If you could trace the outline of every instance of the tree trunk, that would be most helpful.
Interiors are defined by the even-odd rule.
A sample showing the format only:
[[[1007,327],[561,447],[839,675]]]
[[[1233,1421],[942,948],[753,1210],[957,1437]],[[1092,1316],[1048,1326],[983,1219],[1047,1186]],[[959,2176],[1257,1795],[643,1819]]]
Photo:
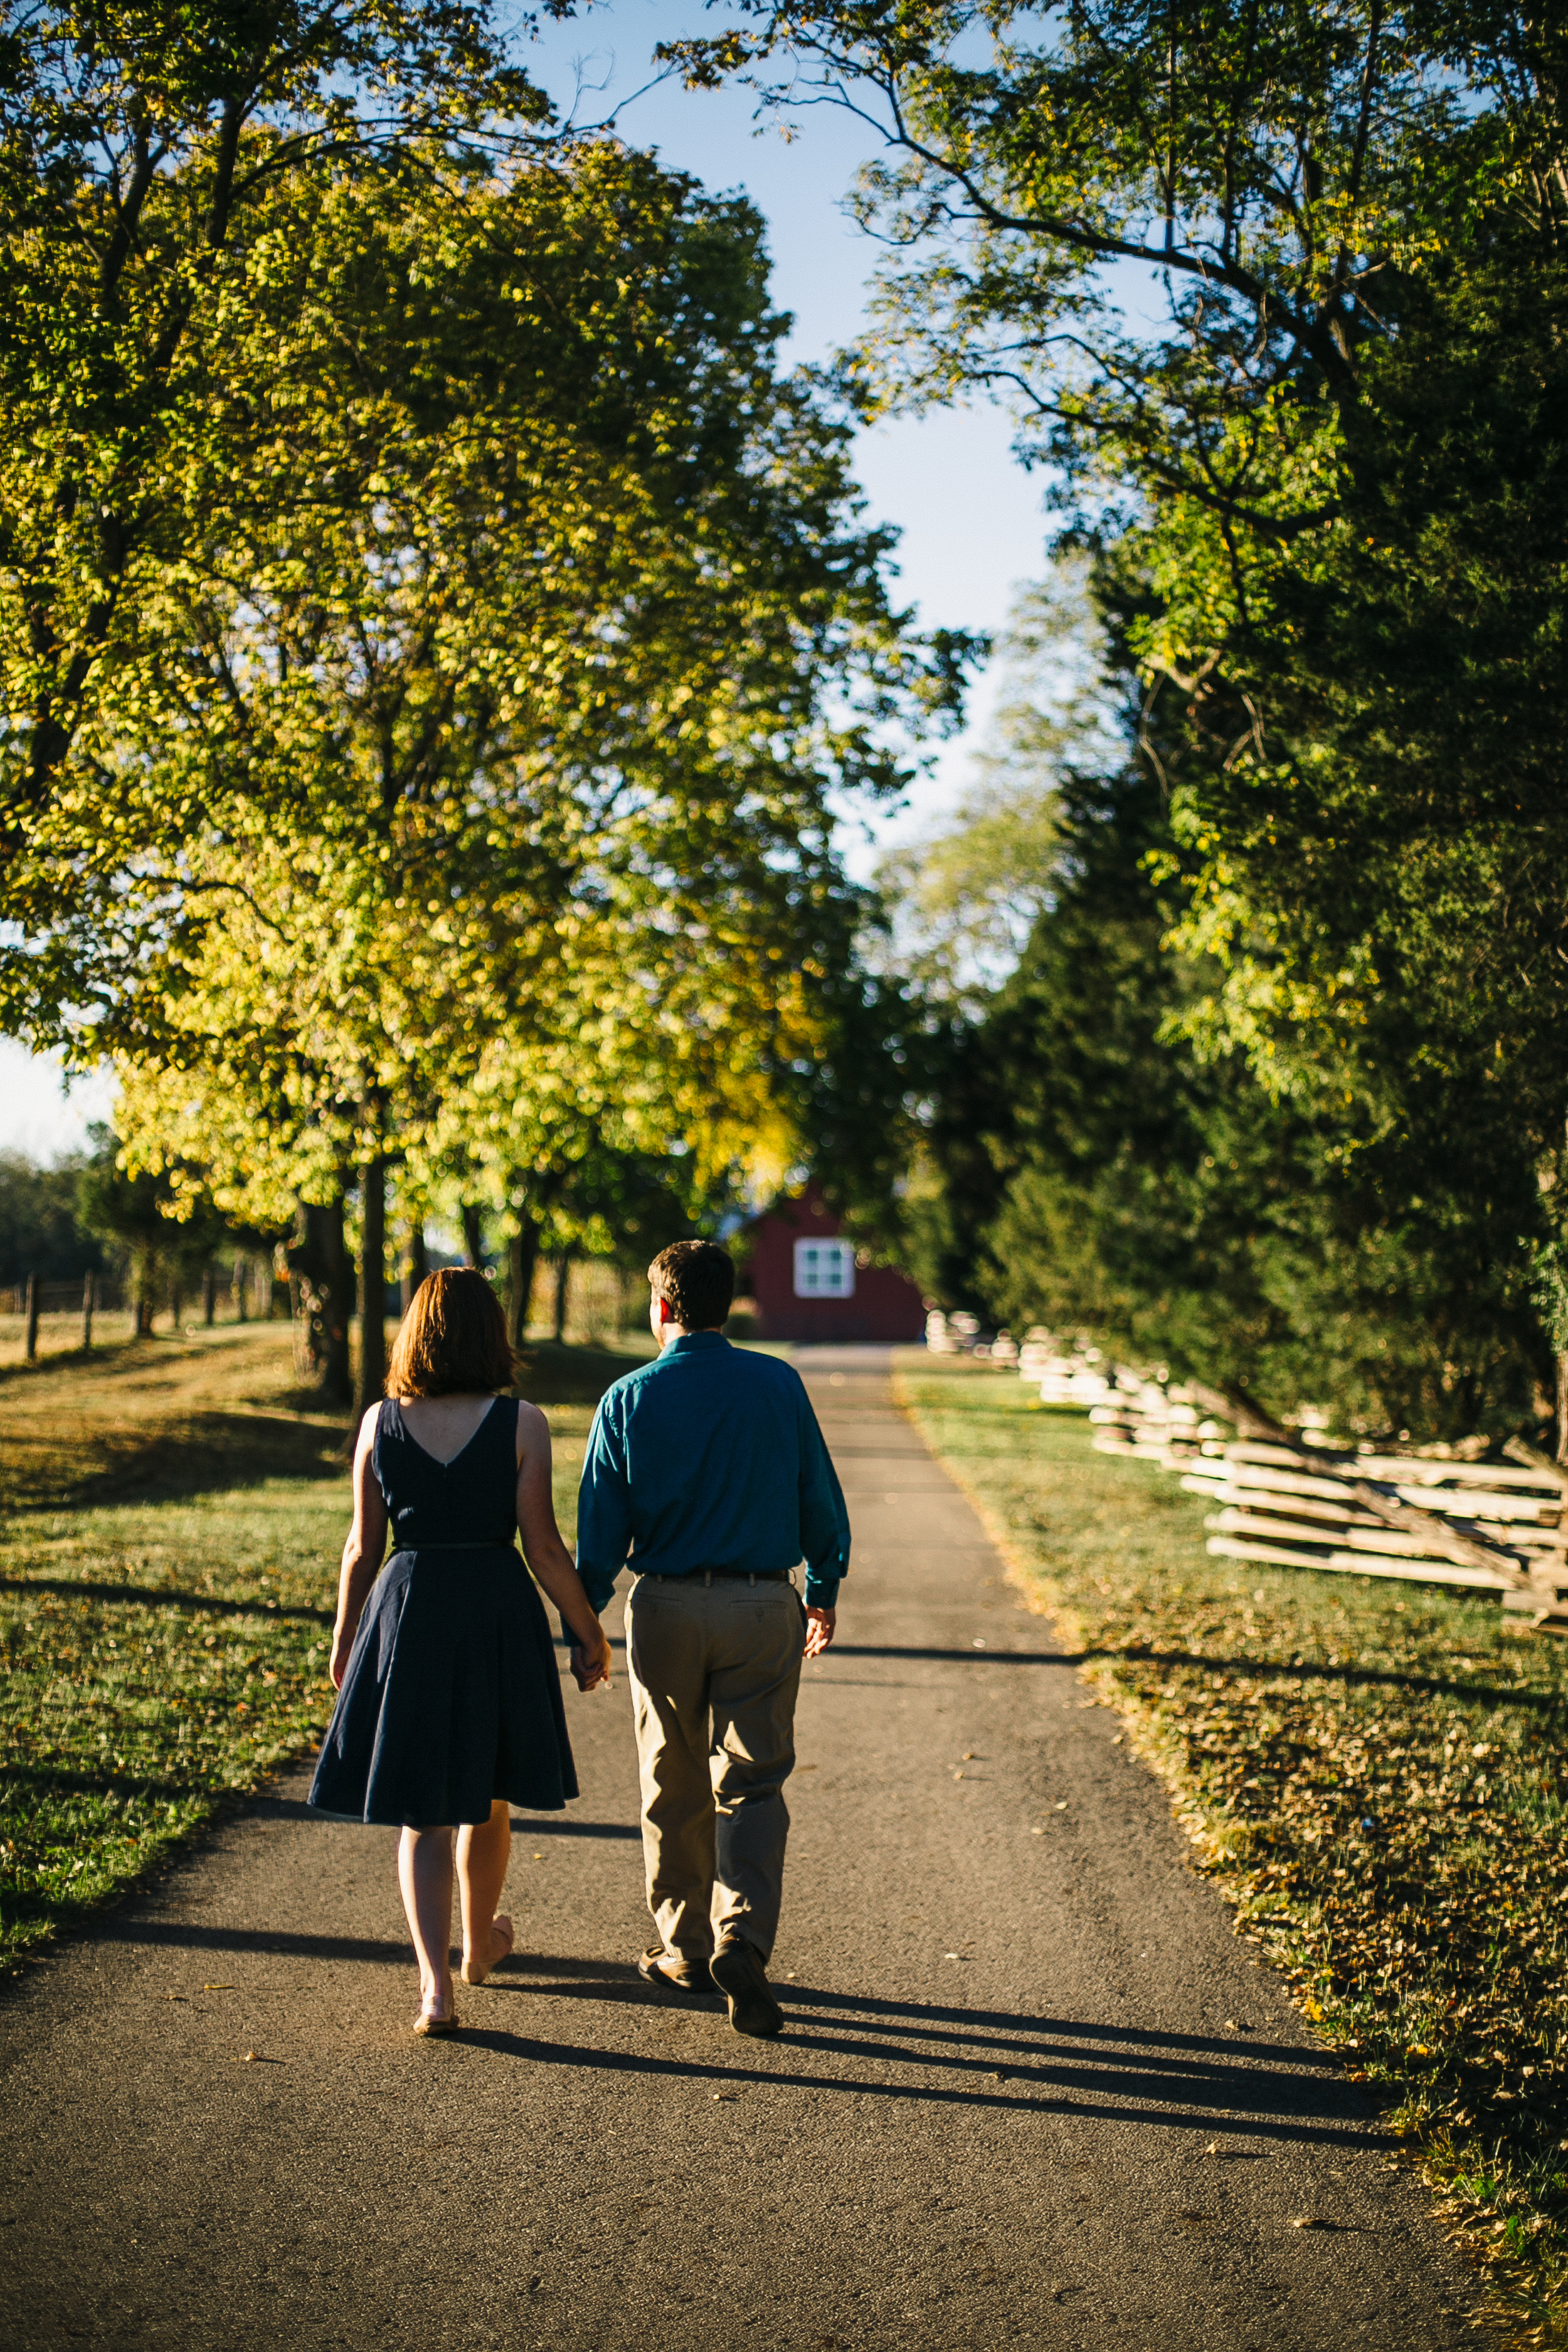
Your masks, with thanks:
[[[521,1353],[526,1347],[528,1316],[533,1279],[539,1254],[539,1227],[532,1218],[521,1212],[519,1230],[508,1243],[508,1307],[509,1335],[512,1347]]]
[[[152,1270],[149,1252],[138,1251],[133,1258],[132,1279],[132,1331],[137,1339],[151,1335],[153,1318],[151,1290],[152,1286]]]
[[[405,1314],[421,1285],[428,1275],[428,1254],[424,1224],[421,1221],[411,1224],[402,1288],[402,1303]]]
[[[34,1272],[27,1276],[26,1295],[26,1360],[29,1363],[35,1362],[37,1357],[40,1303],[40,1286],[37,1275]]]
[[[289,1253],[290,1266],[298,1280],[307,1360],[326,1402],[347,1407],[353,1401],[349,1328],[352,1302],[352,1276],[343,1237],[343,1204],[342,1195],[326,1204],[307,1203],[301,1207],[298,1239]]]
[[[460,1213],[467,1263],[471,1267],[482,1270],[484,1264],[483,1239],[483,1212],[478,1204],[465,1203]]]
[[[375,1160],[363,1170],[362,1179],[362,1232],[360,1263],[361,1342],[357,1409],[361,1414],[379,1403],[384,1393],[387,1359],[385,1338],[385,1215],[386,1182],[384,1160]]]
[[[247,1292],[248,1262],[244,1254],[237,1253],[235,1257],[231,1286],[235,1304],[237,1323],[243,1325],[248,1320]]]
[[[559,1344],[564,1342],[572,1259],[569,1254],[563,1252],[557,1261],[556,1270],[553,1339]]]
[[[1555,1356],[1557,1437],[1556,1458],[1559,1465],[1568,1466],[1568,1351],[1559,1351]]]
[[[92,1345],[92,1330],[96,1289],[96,1274],[89,1271],[84,1278],[82,1311],[82,1348],[84,1352],[89,1351]]]
[[[216,1262],[209,1259],[204,1270],[203,1289],[204,1322],[206,1328],[212,1328],[216,1321]]]

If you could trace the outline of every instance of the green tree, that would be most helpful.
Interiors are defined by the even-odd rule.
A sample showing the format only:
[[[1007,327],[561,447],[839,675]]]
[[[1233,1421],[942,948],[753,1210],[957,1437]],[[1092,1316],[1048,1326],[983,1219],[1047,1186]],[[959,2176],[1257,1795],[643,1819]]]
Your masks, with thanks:
[[[183,1298],[197,1286],[216,1252],[230,1238],[228,1227],[209,1196],[196,1187],[191,1170],[179,1171],[184,1181],[177,1190],[167,1169],[157,1173],[127,1169],[119,1136],[100,1124],[90,1130],[93,1152],[79,1168],[76,1178],[76,1213],[86,1234],[114,1245],[130,1269],[133,1328],[138,1337],[151,1331],[153,1317],[164,1293],[177,1321]]]
[[[22,1152],[0,1151],[0,1283],[15,1286],[35,1273],[46,1280],[62,1280],[101,1267],[106,1261],[101,1243],[79,1223],[78,1195],[82,1163],[79,1155],[68,1155],[48,1166],[39,1165]]]
[[[331,1292],[342,1203],[357,1193],[362,1298],[380,1297],[388,1169],[416,1200],[492,1208],[521,1240],[588,1148],[657,1157],[688,1142],[700,1182],[737,1161],[782,1166],[830,980],[849,955],[859,908],[831,853],[833,791],[895,786],[888,719],[950,704],[957,648],[907,646],[878,576],[884,538],[857,528],[844,425],[810,381],[779,377],[756,216],[605,144],[531,173],[469,173],[458,202],[354,174],[289,198],[254,250],[279,316],[259,331],[258,355],[293,320],[292,373],[257,386],[280,473],[353,475],[361,499],[305,523],[292,495],[243,530],[231,520],[165,592],[183,658],[158,676],[157,725],[119,747],[123,792],[182,820],[162,857],[103,847],[92,919],[61,947],[100,1012],[83,1044],[121,1058],[126,1126],[137,1165],[199,1165],[229,1214],[274,1219],[296,1200],[319,1213],[310,1280]],[[378,1393],[377,1318],[368,1315],[362,1387]]]
[[[862,215],[886,239],[879,326],[857,361],[868,403],[925,403],[985,388],[1015,404],[1023,454],[1058,467],[1069,527],[1118,551],[1138,605],[1130,639],[1156,721],[1184,952],[1202,982],[1177,1013],[1205,1052],[1242,1051],[1269,1090],[1298,1100],[1337,1168],[1372,1149],[1418,1190],[1434,1136],[1486,1133],[1500,1200],[1568,1202],[1564,1139],[1562,751],[1555,706],[1563,626],[1568,159],[1561,102],[1568,39],[1562,19],[1451,5],[1389,11],[1380,0],[1197,9],[871,6],[796,2],[749,8],[752,26],[683,50],[694,78],[750,74],[768,105],[838,99],[882,121],[889,147],[860,183]],[[1530,1255],[1516,1242],[1510,1296]]]
[[[251,240],[279,190],[358,159],[373,165],[432,137],[490,128],[500,140],[545,116],[543,101],[506,62],[485,10],[460,0],[336,0],[310,8],[285,0],[180,14],[61,3],[39,8],[6,5],[0,40],[0,400],[8,420],[0,475],[0,844],[11,913],[37,930],[71,908],[70,828],[117,814],[101,790],[100,757],[135,706],[156,584],[208,526],[212,509],[278,491],[218,424],[237,362],[256,330]]]
[[[1057,848],[1048,904],[1013,972],[959,1024],[928,1112],[909,1217],[922,1279],[938,1296],[998,1321],[1086,1330],[1143,1359],[1163,1359],[1285,1414],[1306,1400],[1331,1406],[1343,1423],[1443,1437],[1533,1424],[1543,1358],[1519,1245],[1542,1225],[1531,1172],[1501,1158],[1483,1116],[1458,1134],[1436,1123],[1380,1124],[1363,1103],[1269,1090],[1239,1050],[1196,1052],[1185,1019],[1215,984],[1201,958],[1168,947],[1189,887],[1161,779],[1173,752],[1169,729],[1146,708],[1126,649],[1132,621],[1108,571],[1095,583],[1124,709],[1122,753],[1114,762],[1055,765],[1038,782],[1052,795]]]

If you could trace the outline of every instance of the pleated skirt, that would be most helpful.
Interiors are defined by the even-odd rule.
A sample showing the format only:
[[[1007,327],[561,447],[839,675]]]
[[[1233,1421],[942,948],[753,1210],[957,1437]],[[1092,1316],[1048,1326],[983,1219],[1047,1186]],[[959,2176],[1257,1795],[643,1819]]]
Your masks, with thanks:
[[[395,1553],[381,1571],[365,1607],[307,1801],[325,1812],[379,1824],[425,1826],[483,1822],[498,1797],[530,1810],[558,1810],[578,1793],[552,1642],[542,1600],[516,1549],[500,1545],[479,1549],[426,1547]]]

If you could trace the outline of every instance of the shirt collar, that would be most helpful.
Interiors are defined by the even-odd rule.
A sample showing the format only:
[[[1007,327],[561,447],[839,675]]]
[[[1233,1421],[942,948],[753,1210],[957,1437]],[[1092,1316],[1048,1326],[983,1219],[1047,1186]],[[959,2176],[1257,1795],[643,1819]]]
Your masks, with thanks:
[[[661,1353],[667,1357],[688,1351],[711,1349],[716,1347],[728,1348],[730,1344],[721,1332],[717,1330],[701,1330],[684,1334],[674,1339]]]

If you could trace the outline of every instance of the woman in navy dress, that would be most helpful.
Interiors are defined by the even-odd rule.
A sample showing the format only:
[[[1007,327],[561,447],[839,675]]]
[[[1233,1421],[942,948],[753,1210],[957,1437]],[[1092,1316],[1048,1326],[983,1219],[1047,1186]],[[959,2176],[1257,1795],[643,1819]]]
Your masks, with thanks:
[[[556,1811],[578,1793],[550,1629],[534,1580],[555,1604],[574,1638],[571,1664],[581,1689],[608,1681],[609,1645],[555,1525],[548,1423],[537,1407],[502,1395],[516,1372],[501,1312],[489,1284],[476,1270],[438,1271],[421,1284],[394,1345],[384,1402],[363,1416],[354,1459],[354,1519],[343,1552],[330,1673],[339,1694],[308,1801],[330,1813],[402,1827],[398,1880],[419,1963],[422,1996],[416,2033],[447,2033],[458,2024],[449,1962],[454,1864],[461,1905],[463,1980],[478,1986],[512,1947],[511,1920],[496,1913],[510,1855],[510,1805]],[[389,1525],[395,1548],[381,1569]],[[520,1529],[531,1579],[514,1546]]]

